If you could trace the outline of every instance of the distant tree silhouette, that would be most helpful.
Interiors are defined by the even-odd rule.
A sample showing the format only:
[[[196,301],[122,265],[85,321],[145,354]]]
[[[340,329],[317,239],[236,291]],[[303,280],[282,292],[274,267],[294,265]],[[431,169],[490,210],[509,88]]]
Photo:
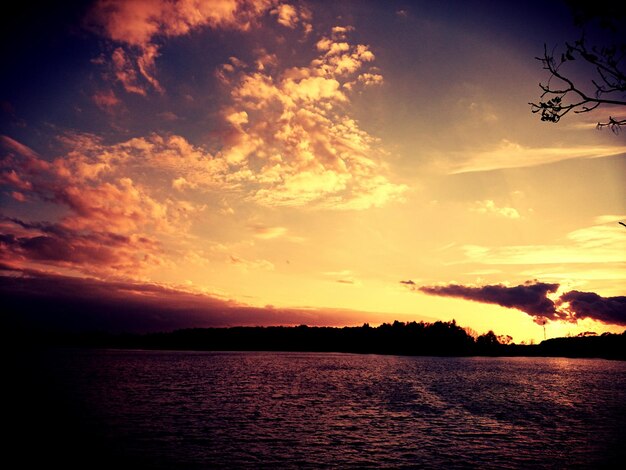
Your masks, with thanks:
[[[410,355],[465,356],[477,355],[488,356],[543,356],[598,357],[626,360],[626,331],[621,334],[604,333],[600,335],[585,334],[577,337],[551,339],[536,345],[513,344],[508,336],[498,336],[492,330],[475,339],[453,321],[449,322],[438,321],[433,323],[393,321],[374,328],[366,324],[360,327],[311,327],[304,325],[293,327],[257,327],[193,328],[161,333],[137,334],[116,334],[100,332],[63,333],[59,332],[30,330],[13,331],[5,337],[4,346],[12,345],[16,348],[57,346],[70,347],[218,351],[303,351],[364,353]]]
[[[550,74],[547,82],[539,84],[542,92],[538,103],[531,102],[531,112],[540,114],[541,120],[555,123],[571,111],[578,114],[589,112],[603,105],[626,106],[626,42],[624,35],[626,28],[626,8],[622,3],[596,4],[569,1],[570,6],[574,14],[575,23],[583,29],[580,38],[572,43],[565,42],[565,48],[558,52],[556,47],[550,51],[545,43],[542,57],[535,57]],[[591,45],[585,32],[586,26],[596,23],[609,39],[607,43],[600,45]],[[605,121],[596,123],[599,129],[607,127],[617,134],[626,122],[626,118],[610,116]],[[573,63],[582,64],[590,78],[586,81],[581,80],[572,67],[567,72],[565,64]]]
[[[475,340],[479,335],[477,331],[470,327],[465,327],[463,328],[466,333]]]
[[[579,337],[596,336],[597,336],[597,333],[592,331],[584,331],[586,332],[582,332],[577,335]]]
[[[477,337],[476,342],[476,347],[477,351],[481,354],[496,354],[498,351],[501,345],[497,337],[494,332],[490,330],[486,333]]]
[[[509,335],[499,335],[498,334],[497,339],[500,344],[507,345],[512,343],[513,338]]]

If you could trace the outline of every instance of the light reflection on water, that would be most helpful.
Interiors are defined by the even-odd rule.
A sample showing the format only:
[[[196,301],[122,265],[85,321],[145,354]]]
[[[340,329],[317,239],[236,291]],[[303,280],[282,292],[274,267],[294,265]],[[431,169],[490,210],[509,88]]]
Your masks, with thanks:
[[[111,461],[131,462],[146,468],[267,467],[348,467],[545,468],[596,467],[617,462],[626,456],[626,362],[553,358],[447,358],[308,353],[213,353],[126,351],[58,351],[46,357],[59,393],[69,398],[82,430]]]

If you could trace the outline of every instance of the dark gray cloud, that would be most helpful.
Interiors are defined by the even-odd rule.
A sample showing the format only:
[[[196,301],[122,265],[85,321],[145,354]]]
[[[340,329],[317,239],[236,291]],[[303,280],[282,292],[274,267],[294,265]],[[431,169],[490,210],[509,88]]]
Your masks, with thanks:
[[[416,287],[410,286],[411,289],[432,295],[456,297],[479,302],[495,304],[505,307],[519,310],[532,316],[536,323],[543,324],[548,320],[562,320],[572,322],[586,318],[592,319],[607,324],[626,325],[626,296],[604,297],[592,292],[571,291],[563,294],[554,301],[548,298],[547,294],[556,292],[559,287],[557,283],[528,282],[514,287],[509,287],[502,285],[490,285],[474,287],[452,284],[444,286],[428,286]],[[404,285],[409,283],[401,281]]]
[[[254,307],[214,296],[180,290],[156,284],[100,280],[47,274],[32,270],[17,270],[8,265],[0,263],[0,296],[3,306],[0,310],[0,327],[7,331],[13,328],[64,331],[153,332],[195,327],[256,326],[284,325],[341,326],[388,320],[388,313],[375,314],[344,309],[318,308],[300,308]]]
[[[554,302],[545,296],[549,293],[555,292],[560,284],[552,283],[528,282],[514,287],[509,287],[502,285],[489,285],[478,287],[471,287],[453,284],[442,286],[423,286],[416,289],[421,292],[432,295],[457,297],[479,302],[496,304],[505,307],[518,309],[534,317],[542,317],[550,320],[559,318]]]
[[[559,299],[559,303],[566,303],[563,308],[570,315],[577,319],[590,318],[605,323],[621,325],[626,325],[626,296],[604,297],[592,292],[571,291],[562,295]]]

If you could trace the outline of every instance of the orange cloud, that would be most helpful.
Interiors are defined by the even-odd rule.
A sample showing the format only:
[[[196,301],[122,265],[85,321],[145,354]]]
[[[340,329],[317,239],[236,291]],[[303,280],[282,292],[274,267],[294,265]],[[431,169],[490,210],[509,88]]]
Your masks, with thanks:
[[[246,64],[232,56],[219,72],[231,101],[220,111],[226,127],[213,151],[193,144],[181,136],[153,134],[107,145],[101,138],[88,134],[66,134],[57,137],[66,152],[54,158],[45,158],[10,137],[0,137],[4,154],[0,166],[0,181],[5,193],[20,201],[38,201],[58,206],[47,226],[58,227],[54,233],[34,233],[33,222],[13,223],[5,234],[11,242],[4,249],[21,259],[56,265],[63,262],[43,253],[64,252],[76,254],[65,265],[84,272],[102,271],[106,265],[110,271],[128,271],[170,261],[188,249],[196,216],[208,208],[214,215],[234,213],[229,200],[269,206],[307,206],[317,208],[357,210],[380,206],[402,197],[406,187],[390,181],[378,140],[363,130],[350,114],[351,91],[342,86],[350,81],[365,87],[377,80],[358,80],[364,73],[372,75],[367,65],[374,57],[366,45],[352,44],[346,39],[351,28],[334,28],[328,47],[306,66],[280,68],[277,58],[264,50],[257,51],[260,60]],[[158,90],[158,81],[151,81],[158,50],[151,42],[154,36],[184,34],[188,29],[168,23],[171,17],[145,15],[147,3],[130,1],[128,8],[116,2],[101,2],[113,8],[111,23],[106,23],[111,39],[122,38],[121,14],[142,25],[124,44],[139,48],[140,57],[131,58],[124,47],[116,47],[112,55],[118,79],[129,93],[147,94],[146,83]],[[106,240],[109,235],[127,240],[143,239],[155,242],[136,251],[148,260],[141,264],[120,246],[116,248],[127,260],[113,262],[112,253],[93,251],[87,240]],[[303,239],[288,234],[285,227],[256,227],[255,238],[266,240],[281,237],[297,242]],[[230,251],[230,262],[246,269],[272,269],[272,264],[262,260],[246,260]],[[117,106],[117,97],[111,91],[94,95],[94,102],[105,107]],[[341,65],[344,56],[350,59],[350,67]],[[25,230],[29,233],[16,234],[17,225]]]
[[[255,237],[260,239],[267,240],[277,238],[284,236],[287,232],[287,228],[278,226],[276,227],[269,227],[262,225],[257,224],[251,227],[254,233]]]
[[[152,87],[157,91],[161,93],[164,91],[157,79],[155,77],[156,67],[155,63],[156,59],[159,55],[158,47],[153,44],[149,44],[142,48],[142,53],[136,60],[138,68],[141,74]]]
[[[384,81],[383,76],[379,74],[371,73],[365,73],[358,76],[358,81],[366,85],[382,85]]]
[[[32,190],[32,185],[29,181],[25,181],[18,175],[14,169],[8,169],[0,173],[0,184],[5,184],[13,187],[17,189],[26,190]]]
[[[115,78],[121,82],[127,92],[146,95],[148,86],[159,92],[164,92],[156,76],[156,59],[159,55],[159,46],[153,41],[157,37],[174,37],[184,35],[195,29],[204,27],[246,30],[261,16],[270,10],[277,2],[273,0],[100,0],[95,5],[90,16],[90,20],[104,36],[122,46],[117,48],[111,57]],[[293,28],[297,22],[308,17],[306,9],[299,13],[292,5],[282,4],[277,7],[278,22]],[[140,75],[146,83],[139,81]]]
[[[295,28],[299,20],[297,11],[295,7],[291,5],[287,4],[281,4],[273,10],[272,9],[272,14],[277,15],[277,21],[284,26],[291,28]]]
[[[16,191],[12,191],[10,194],[12,198],[20,202],[24,202],[27,200],[25,195],[20,192]]]
[[[102,29],[105,35],[114,41],[134,46],[144,47],[157,35],[174,37],[186,34],[192,29],[204,26],[217,27],[229,27],[247,30],[252,19],[270,6],[268,1],[215,0],[211,1],[193,0],[168,1],[164,0],[102,0],[97,2],[92,13],[93,19]]]
[[[306,34],[312,31],[311,21],[312,17],[310,10],[304,6],[301,5],[297,6],[285,3],[281,3],[275,8],[271,10],[271,14],[277,17],[277,22],[283,26],[294,29],[301,23]]]
[[[383,205],[389,201],[400,198],[407,187],[390,182],[387,177],[382,152],[376,139],[361,129],[356,121],[349,116],[350,97],[346,94],[344,85],[350,83],[349,91],[357,82],[362,86],[380,84],[382,76],[367,72],[360,81],[361,69],[375,57],[366,45],[352,45],[347,42],[347,35],[351,28],[339,27],[334,29],[331,38],[324,38],[315,45],[322,54],[307,66],[286,68],[274,74],[258,69],[247,73],[245,64],[235,65],[232,59],[220,77],[230,90],[232,101],[224,115],[231,128],[220,154],[232,168],[227,180],[251,187],[254,200],[264,205],[311,206],[338,209],[361,209]]]
[[[99,91],[95,93],[92,97],[94,103],[101,109],[105,111],[110,112],[115,108],[120,105],[120,101],[112,90],[108,90],[104,91]]]
[[[72,213],[64,218],[64,225],[77,229],[103,230],[106,226],[118,232],[124,233],[137,231],[139,227],[151,224],[161,228],[165,225],[171,209],[167,204],[160,203],[148,195],[146,191],[135,183],[131,178],[121,178],[114,182],[106,182],[96,185],[74,185],[59,189],[55,198],[72,209]]]
[[[338,81],[332,78],[318,77],[307,77],[298,81],[288,80],[284,83],[284,91],[288,96],[294,100],[306,102],[309,101],[332,100],[345,101],[345,96],[339,90],[340,85]]]
[[[136,66],[128,57],[123,48],[119,47],[113,51],[111,58],[115,77],[122,85],[127,92],[134,93],[142,95],[146,95],[146,90],[138,82]]]
[[[63,224],[30,223],[15,219],[3,218],[0,222],[0,259],[5,265],[13,266],[32,265],[32,263],[75,269],[85,274],[99,275],[116,274],[130,275],[134,276],[148,268],[162,264],[160,245],[156,240],[137,235],[126,236],[106,231],[75,230]]]
[[[15,219],[5,219],[2,228],[3,260],[26,261],[70,267],[85,273],[102,272],[137,273],[145,268],[166,263],[159,238],[184,237],[191,225],[192,216],[204,209],[204,205],[196,204],[161,192],[146,179],[133,180],[136,164],[145,164],[145,156],[137,152],[153,149],[156,145],[140,139],[131,143],[106,147],[97,138],[87,135],[67,135],[59,140],[71,147],[68,153],[48,162],[26,147],[8,138],[3,140],[4,154],[0,168],[0,183],[9,192],[20,191],[20,200],[32,199],[54,204],[65,210],[56,211],[55,222],[25,222]],[[184,152],[184,144],[173,139],[170,146]],[[161,164],[166,167],[169,154],[163,150]]]

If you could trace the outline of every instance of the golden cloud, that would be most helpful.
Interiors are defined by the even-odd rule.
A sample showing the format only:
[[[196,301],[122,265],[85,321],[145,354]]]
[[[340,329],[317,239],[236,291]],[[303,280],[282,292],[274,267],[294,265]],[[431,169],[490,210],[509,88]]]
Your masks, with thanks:
[[[481,171],[535,166],[575,158],[595,158],[606,157],[626,153],[626,145],[603,146],[541,147],[536,148],[528,147],[503,139],[495,149],[468,154],[461,158],[449,168],[449,173],[454,174]]]

